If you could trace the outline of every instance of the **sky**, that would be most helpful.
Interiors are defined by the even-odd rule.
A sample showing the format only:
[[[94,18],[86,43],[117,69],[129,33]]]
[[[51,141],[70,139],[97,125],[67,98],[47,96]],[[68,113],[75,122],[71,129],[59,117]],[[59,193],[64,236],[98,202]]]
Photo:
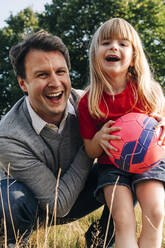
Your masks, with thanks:
[[[44,9],[44,5],[47,3],[51,4],[52,0],[2,0],[0,10],[0,28],[2,28],[5,26],[6,26],[5,20],[9,17],[11,13],[14,15],[15,15],[20,11],[28,7],[32,8],[32,10],[38,12],[42,12]]]

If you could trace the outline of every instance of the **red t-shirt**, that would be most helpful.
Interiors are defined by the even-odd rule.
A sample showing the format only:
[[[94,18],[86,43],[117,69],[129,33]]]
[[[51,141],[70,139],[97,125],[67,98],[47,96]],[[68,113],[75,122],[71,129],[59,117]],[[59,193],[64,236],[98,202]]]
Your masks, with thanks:
[[[78,110],[79,108],[79,117],[80,133],[83,139],[92,139],[96,132],[109,120],[115,120],[120,117],[129,112],[138,112],[145,113],[145,109],[144,109],[141,104],[138,100],[135,106],[133,106],[135,102],[133,91],[131,87],[131,84],[128,82],[125,90],[119,94],[116,94],[115,97],[105,92],[104,92],[99,104],[100,110],[105,113],[107,113],[107,106],[109,110],[109,113],[107,117],[102,117],[98,119],[92,117],[89,112],[88,105],[88,93],[85,94],[81,99],[79,103]],[[97,160],[101,163],[104,164],[111,163],[109,158],[104,152],[101,157]]]

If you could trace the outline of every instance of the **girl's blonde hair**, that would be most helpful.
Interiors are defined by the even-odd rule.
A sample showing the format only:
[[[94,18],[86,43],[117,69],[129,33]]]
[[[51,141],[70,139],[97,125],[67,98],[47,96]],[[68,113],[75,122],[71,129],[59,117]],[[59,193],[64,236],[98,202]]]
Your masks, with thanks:
[[[113,96],[113,91],[111,85],[106,79],[100,68],[99,61],[97,54],[98,48],[101,41],[106,40],[113,38],[120,39],[125,39],[131,42],[133,49],[133,58],[134,66],[128,71],[127,78],[131,81],[136,103],[139,97],[147,113],[157,113],[162,114],[164,107],[164,97],[163,92],[160,85],[153,78],[150,70],[149,65],[143,50],[142,43],[138,34],[132,26],[128,22],[123,19],[119,18],[114,18],[107,21],[101,25],[95,33],[92,40],[90,48],[89,56],[90,68],[90,82],[88,102],[89,109],[90,113],[93,117],[97,118],[105,116],[99,108],[99,101],[102,95],[105,88],[108,88]]]

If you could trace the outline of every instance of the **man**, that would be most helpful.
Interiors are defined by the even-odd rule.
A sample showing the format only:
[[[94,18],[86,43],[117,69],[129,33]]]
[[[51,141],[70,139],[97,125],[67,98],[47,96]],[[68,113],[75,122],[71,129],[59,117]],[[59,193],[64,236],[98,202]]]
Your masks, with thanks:
[[[82,141],[79,132],[77,113],[77,103],[80,97],[79,92],[71,88],[71,84],[69,74],[70,62],[68,50],[59,37],[53,36],[42,30],[34,34],[15,46],[10,51],[10,59],[17,77],[20,88],[25,92],[26,96],[20,99],[0,122],[0,164],[5,173],[1,180],[0,216],[1,222],[1,235],[5,234],[9,248],[19,240],[27,241],[34,225],[37,217],[44,219],[45,213],[48,205],[49,216],[53,216],[55,211],[57,218],[57,223],[65,223],[82,217],[101,206],[93,197],[93,192],[96,185],[96,173],[97,169],[85,153]],[[100,231],[98,238],[100,240],[100,247],[97,243],[97,248],[103,247],[103,241],[106,228],[108,213],[107,208],[104,208],[103,214],[98,224]],[[96,242],[92,239],[96,231],[93,224],[86,233],[87,248]],[[113,231],[113,226],[111,222],[111,227],[109,233],[109,239]]]

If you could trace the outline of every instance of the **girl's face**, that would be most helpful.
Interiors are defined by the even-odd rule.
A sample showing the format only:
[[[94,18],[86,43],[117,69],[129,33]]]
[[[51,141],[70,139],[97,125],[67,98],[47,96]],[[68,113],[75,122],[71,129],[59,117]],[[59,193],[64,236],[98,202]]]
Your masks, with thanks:
[[[105,76],[110,78],[112,79],[116,77],[126,78],[129,66],[133,66],[133,48],[131,43],[127,40],[123,39],[123,40],[115,38],[116,39],[110,39],[101,41],[99,45],[97,54],[101,70]]]

